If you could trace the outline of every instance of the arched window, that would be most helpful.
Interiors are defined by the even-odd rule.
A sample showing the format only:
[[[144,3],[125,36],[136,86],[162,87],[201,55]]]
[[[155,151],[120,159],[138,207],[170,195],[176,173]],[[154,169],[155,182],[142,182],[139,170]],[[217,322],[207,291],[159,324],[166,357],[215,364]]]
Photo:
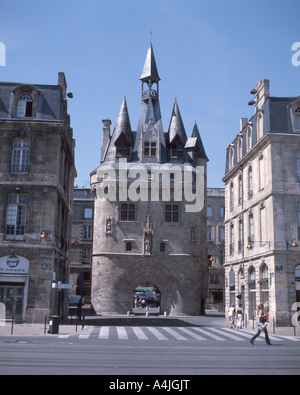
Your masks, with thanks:
[[[260,111],[257,115],[257,140],[261,139],[263,136],[263,116],[261,112]]]
[[[32,117],[33,115],[33,97],[32,95],[28,93],[25,93],[19,96],[17,107],[17,117]]]
[[[262,267],[261,272],[261,280],[267,280],[268,278],[268,267],[266,264]]]
[[[229,151],[229,170],[233,168],[234,166],[234,149],[233,145],[231,145]]]
[[[253,267],[251,267],[249,271],[249,281],[252,282],[254,281],[254,283],[256,279],[256,275],[255,268]]]
[[[252,147],[252,128],[250,125],[247,129],[247,151],[250,151]]]
[[[261,303],[265,306],[269,303],[269,291],[268,272],[268,267],[265,263],[261,268],[260,275],[260,299]]]
[[[249,270],[249,279],[248,283],[249,287],[249,309],[250,317],[252,318],[256,316],[256,274],[255,269],[254,267],[250,267]]]
[[[14,98],[12,110],[12,118],[26,118],[26,117],[30,118],[34,118],[37,116],[38,102],[40,92],[38,90],[35,86],[26,84],[21,84],[16,87],[13,91]]]
[[[249,166],[248,173],[248,196],[250,199],[253,195],[253,175],[252,166]]]
[[[242,158],[242,137],[239,137],[238,140],[237,155],[237,159],[239,162]]]

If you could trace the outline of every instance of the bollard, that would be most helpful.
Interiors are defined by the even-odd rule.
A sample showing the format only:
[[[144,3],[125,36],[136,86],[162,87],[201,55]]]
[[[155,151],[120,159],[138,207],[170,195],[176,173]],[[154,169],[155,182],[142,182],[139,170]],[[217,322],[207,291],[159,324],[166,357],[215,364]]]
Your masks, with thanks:
[[[14,329],[14,322],[15,318],[13,314],[11,322],[12,325],[11,326],[11,335],[13,335]]]
[[[147,311],[146,313],[146,317],[149,317],[149,312]]]
[[[166,317],[167,316],[167,312],[164,312],[164,316]]]

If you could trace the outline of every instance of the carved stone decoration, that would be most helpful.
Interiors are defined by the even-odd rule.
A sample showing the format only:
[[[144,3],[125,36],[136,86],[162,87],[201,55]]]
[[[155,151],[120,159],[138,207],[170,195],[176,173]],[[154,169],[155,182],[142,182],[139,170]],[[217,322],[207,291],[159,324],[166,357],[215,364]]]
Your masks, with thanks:
[[[147,219],[144,229],[144,256],[151,256],[152,254],[152,249],[153,241],[152,243],[153,233],[153,228],[151,223],[151,219],[149,215],[148,214]]]
[[[96,199],[97,197],[97,190],[96,185],[93,185],[91,189],[91,195],[93,199]]]
[[[190,241],[192,242],[196,242],[196,230],[195,226],[192,226],[191,229],[191,236]]]
[[[107,237],[112,236],[113,230],[113,218],[111,217],[106,217],[105,232]]]

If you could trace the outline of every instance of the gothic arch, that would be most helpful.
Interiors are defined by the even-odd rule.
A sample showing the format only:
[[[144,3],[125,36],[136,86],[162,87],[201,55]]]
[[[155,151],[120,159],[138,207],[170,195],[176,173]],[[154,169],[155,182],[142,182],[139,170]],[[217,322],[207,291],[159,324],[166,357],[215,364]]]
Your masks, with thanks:
[[[178,282],[177,278],[166,268],[162,265],[153,260],[148,259],[143,262],[140,262],[132,265],[119,276],[114,283],[114,288],[125,287],[129,289],[133,289],[141,283],[146,281],[151,282],[158,286],[161,290],[172,284],[177,286]]]

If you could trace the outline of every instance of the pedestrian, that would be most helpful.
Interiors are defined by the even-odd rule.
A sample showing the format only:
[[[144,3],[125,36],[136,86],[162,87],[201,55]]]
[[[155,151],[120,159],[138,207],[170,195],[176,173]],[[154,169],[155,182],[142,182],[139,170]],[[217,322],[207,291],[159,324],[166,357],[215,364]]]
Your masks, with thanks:
[[[237,309],[236,315],[237,317],[237,327],[238,329],[242,329],[243,313],[243,309],[241,303]]]
[[[229,314],[230,326],[231,328],[235,327],[235,308],[233,304],[229,309]]]
[[[268,321],[267,322],[268,319],[264,312],[264,308],[263,304],[258,305],[257,320],[258,331],[256,334],[250,341],[250,342],[253,346],[254,344],[255,339],[259,337],[262,331],[263,333],[263,330],[265,334],[265,338],[267,345],[271,345],[267,329]]]

